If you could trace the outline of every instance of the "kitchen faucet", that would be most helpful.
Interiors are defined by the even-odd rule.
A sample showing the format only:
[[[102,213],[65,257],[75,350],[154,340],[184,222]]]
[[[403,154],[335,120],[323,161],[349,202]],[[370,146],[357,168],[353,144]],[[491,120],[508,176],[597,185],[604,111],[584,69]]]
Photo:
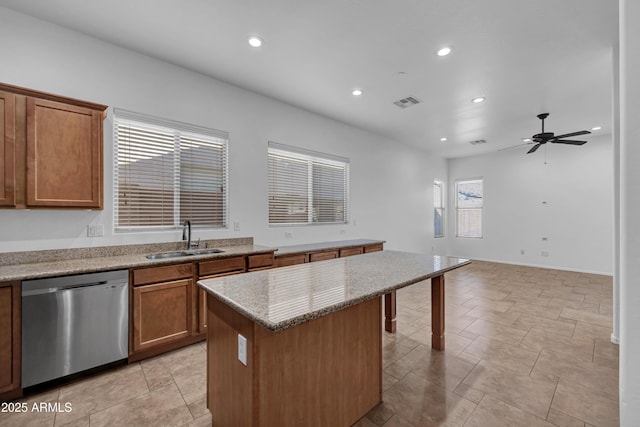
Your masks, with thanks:
[[[191,239],[191,224],[190,220],[185,220],[182,225],[184,226],[183,231],[182,240],[187,240],[187,250],[193,249],[192,248],[192,245],[194,245],[193,247],[198,247],[199,245],[199,238],[197,243],[193,244],[192,244]]]

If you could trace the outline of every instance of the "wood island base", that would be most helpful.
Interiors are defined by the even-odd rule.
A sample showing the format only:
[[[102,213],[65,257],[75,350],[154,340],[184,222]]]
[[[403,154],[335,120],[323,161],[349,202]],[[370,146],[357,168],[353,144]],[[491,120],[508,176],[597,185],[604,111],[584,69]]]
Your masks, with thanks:
[[[213,425],[217,427],[235,426],[351,426],[382,400],[382,298],[378,297],[301,324],[277,332],[273,332],[257,324],[209,294],[207,298],[208,323],[207,356],[207,405],[212,414]],[[244,335],[247,342],[247,366],[238,360],[238,334]]]

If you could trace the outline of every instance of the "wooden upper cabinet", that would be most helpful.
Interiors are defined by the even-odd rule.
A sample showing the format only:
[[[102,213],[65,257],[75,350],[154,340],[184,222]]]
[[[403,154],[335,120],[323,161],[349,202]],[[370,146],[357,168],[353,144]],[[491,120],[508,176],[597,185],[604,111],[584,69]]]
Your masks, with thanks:
[[[62,208],[103,209],[103,123],[107,106],[55,95],[0,83],[0,178],[0,206],[19,208]]]
[[[27,164],[27,206],[102,208],[103,199],[102,194],[103,171],[102,164],[102,113],[94,110],[58,102],[28,97],[27,102],[27,138],[26,142]]]
[[[15,95],[11,93],[0,91],[0,189],[0,206],[16,206],[15,187]]]

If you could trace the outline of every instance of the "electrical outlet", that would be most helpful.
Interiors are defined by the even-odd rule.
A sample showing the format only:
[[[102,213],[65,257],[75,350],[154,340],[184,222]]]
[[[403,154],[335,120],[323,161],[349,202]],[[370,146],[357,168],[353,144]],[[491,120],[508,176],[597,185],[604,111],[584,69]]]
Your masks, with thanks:
[[[521,255],[524,255],[525,254],[525,250],[523,249],[520,250]]]
[[[104,236],[104,225],[100,224],[96,225],[91,225],[91,224],[87,226],[87,236],[90,237],[100,237]]]
[[[549,255],[549,252],[545,251],[542,251],[541,254],[541,256],[546,257],[550,256]]]
[[[339,233],[342,235],[346,234],[346,230],[342,229],[341,229]]]
[[[246,338],[242,335],[238,333],[238,360],[247,367],[247,342]]]
[[[233,225],[234,231],[239,231],[240,229],[240,225],[239,221],[234,221]]]
[[[293,238],[293,233],[291,232],[285,232],[285,238]]]

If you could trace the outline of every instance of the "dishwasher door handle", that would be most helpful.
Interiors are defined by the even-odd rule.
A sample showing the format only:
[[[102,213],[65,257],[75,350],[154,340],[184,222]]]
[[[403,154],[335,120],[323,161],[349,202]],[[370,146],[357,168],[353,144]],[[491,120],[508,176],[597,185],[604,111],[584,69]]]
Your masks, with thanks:
[[[109,285],[109,281],[102,281],[100,282],[89,283],[83,284],[70,286],[56,287],[51,287],[42,289],[28,290],[22,290],[22,296],[25,297],[39,295],[64,291],[95,286],[100,286]],[[121,287],[126,285],[126,283],[122,283],[118,284],[112,284],[111,288]]]

